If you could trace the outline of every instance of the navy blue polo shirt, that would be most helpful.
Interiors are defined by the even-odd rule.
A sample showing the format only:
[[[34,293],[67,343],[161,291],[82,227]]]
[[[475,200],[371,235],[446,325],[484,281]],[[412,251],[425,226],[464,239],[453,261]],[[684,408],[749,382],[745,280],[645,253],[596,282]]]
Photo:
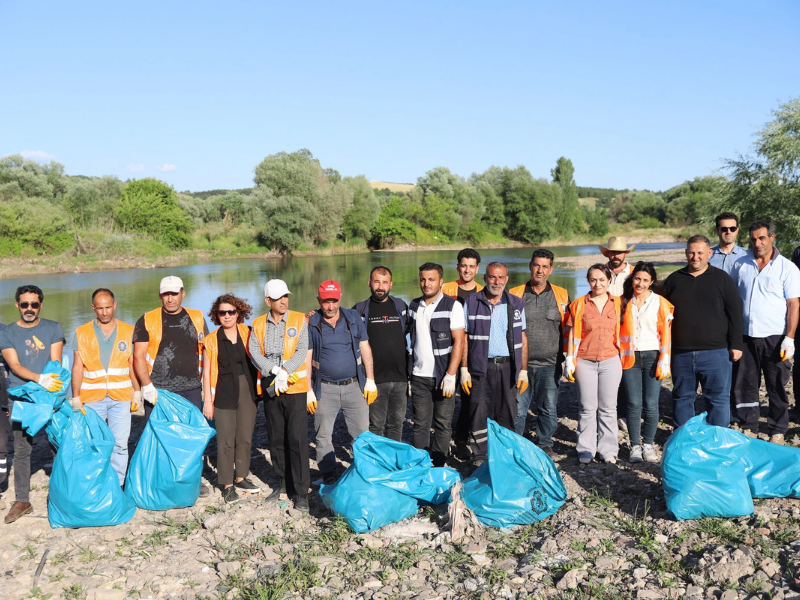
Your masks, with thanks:
[[[334,328],[323,319],[321,321],[322,346],[320,351],[319,370],[322,381],[337,382],[356,377],[357,373],[357,365],[346,320],[341,312]],[[363,321],[359,319],[351,325],[357,342],[369,340]]]

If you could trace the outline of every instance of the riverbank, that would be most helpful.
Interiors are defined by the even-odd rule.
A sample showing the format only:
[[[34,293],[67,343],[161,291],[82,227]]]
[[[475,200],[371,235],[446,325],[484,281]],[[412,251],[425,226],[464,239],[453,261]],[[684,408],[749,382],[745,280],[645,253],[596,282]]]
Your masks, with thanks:
[[[261,252],[238,252],[226,250],[195,249],[174,251],[157,256],[144,256],[137,253],[114,256],[105,256],[94,254],[45,256],[18,258],[8,257],[0,259],[0,279],[40,275],[173,267],[229,260],[254,259],[266,260],[280,258],[282,254],[273,250]],[[530,247],[556,247],[574,245],[604,244],[608,239],[590,238],[586,236],[577,236],[569,240],[548,240],[536,245],[525,244],[508,240],[499,243],[475,245],[479,249],[517,248]],[[676,229],[660,229],[656,230],[634,230],[627,232],[618,232],[617,235],[624,235],[628,244],[676,242],[680,240],[680,231]],[[330,247],[296,251],[293,256],[303,257],[369,253],[374,251],[364,246],[338,244]],[[435,245],[405,244],[381,251],[388,252],[410,252],[452,250],[457,251],[468,245],[467,241],[449,244]],[[581,262],[575,262],[574,269],[587,268],[592,262],[583,267]],[[571,259],[562,259],[561,266],[572,264]]]

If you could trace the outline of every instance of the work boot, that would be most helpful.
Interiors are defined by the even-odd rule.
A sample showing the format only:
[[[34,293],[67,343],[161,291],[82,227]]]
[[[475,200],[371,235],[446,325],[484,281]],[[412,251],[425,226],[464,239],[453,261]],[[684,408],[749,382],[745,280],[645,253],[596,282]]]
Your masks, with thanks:
[[[774,434],[770,436],[769,442],[778,445],[785,445],[785,443],[784,434]]]
[[[280,479],[278,485],[275,486],[272,491],[266,499],[269,502],[274,502],[279,500],[281,495],[286,493],[285,479]]]
[[[25,502],[15,501],[3,521],[7,524],[11,524],[23,516],[32,512],[33,511],[32,506],[29,502]]]
[[[637,444],[632,446],[630,453],[629,460],[631,463],[642,462],[643,459],[642,454],[642,446]]]
[[[301,496],[297,495],[294,500],[294,507],[295,509],[305,513],[308,513],[310,509],[308,500],[306,496]]]
[[[642,455],[644,461],[651,463],[659,462],[659,458],[653,444],[643,444]]]
[[[555,460],[558,456],[558,454],[554,451],[552,446],[541,446],[540,449],[552,459]]]

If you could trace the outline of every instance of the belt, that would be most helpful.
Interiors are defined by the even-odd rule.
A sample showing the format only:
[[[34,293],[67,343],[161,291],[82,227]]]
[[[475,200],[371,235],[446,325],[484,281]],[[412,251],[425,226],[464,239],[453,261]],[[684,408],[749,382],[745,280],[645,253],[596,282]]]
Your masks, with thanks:
[[[498,364],[504,364],[510,362],[510,357],[508,356],[500,356],[498,357],[487,358],[489,363]]]
[[[337,382],[327,381],[324,380],[320,383],[328,385],[343,386],[348,385],[358,380],[357,376],[341,381]]]

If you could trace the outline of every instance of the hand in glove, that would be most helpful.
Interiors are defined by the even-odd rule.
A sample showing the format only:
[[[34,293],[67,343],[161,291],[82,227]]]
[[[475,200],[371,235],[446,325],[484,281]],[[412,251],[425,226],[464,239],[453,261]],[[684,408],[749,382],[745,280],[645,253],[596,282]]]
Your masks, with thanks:
[[[49,373],[44,373],[39,376],[38,383],[43,387],[49,392],[56,392],[60,391],[63,387],[63,383],[58,375]]]
[[[147,403],[154,406],[157,400],[157,391],[155,387],[152,382],[142,387],[142,396]]]
[[[448,398],[453,396],[455,392],[456,380],[456,374],[451,375],[448,373],[446,373],[443,379],[441,387],[443,394],[443,396]]]
[[[314,389],[309,389],[307,393],[307,412],[312,415],[314,415],[317,409],[318,404],[317,399],[313,390]]]
[[[288,390],[289,384],[288,380],[289,376],[288,372],[284,369],[280,368],[274,379],[274,383],[276,394],[277,395],[284,393]]]
[[[460,367],[461,387],[464,393],[469,394],[472,386],[471,376],[467,367]]]
[[[657,378],[660,380],[664,380],[670,377],[671,375],[671,369],[669,364],[661,366],[661,372],[660,377]]]
[[[784,337],[780,347],[780,356],[782,361],[789,360],[793,358],[795,352],[794,339],[789,337]]]
[[[377,398],[378,393],[376,385],[373,379],[366,379],[366,382],[363,395],[366,400],[368,405],[374,403]]]
[[[134,391],[130,409],[131,413],[134,413],[144,415],[142,397],[142,391]]]
[[[520,371],[517,382],[517,386],[518,394],[523,394],[527,390],[529,385],[528,375],[527,368]]]
[[[567,356],[566,358],[565,371],[565,375],[568,381],[573,382],[575,381],[574,375],[575,373],[575,360],[573,356]]]
[[[75,397],[71,398],[70,403],[71,403],[71,407],[73,411],[79,411],[84,414],[86,414],[86,412],[81,399],[79,395]]]

